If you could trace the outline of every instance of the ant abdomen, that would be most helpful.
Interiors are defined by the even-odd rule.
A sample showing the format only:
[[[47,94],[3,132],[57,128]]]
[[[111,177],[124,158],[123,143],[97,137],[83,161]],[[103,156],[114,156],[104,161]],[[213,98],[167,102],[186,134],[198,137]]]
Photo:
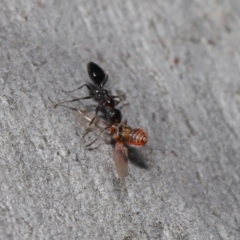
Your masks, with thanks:
[[[131,145],[140,146],[142,146],[146,144],[148,140],[147,134],[141,129],[139,128],[135,128],[137,129],[132,129],[132,130],[128,137],[127,143]]]
[[[87,69],[89,77],[95,84],[102,88],[106,82],[108,77],[108,76],[103,70],[103,69],[96,64],[92,62],[89,62],[87,65]]]

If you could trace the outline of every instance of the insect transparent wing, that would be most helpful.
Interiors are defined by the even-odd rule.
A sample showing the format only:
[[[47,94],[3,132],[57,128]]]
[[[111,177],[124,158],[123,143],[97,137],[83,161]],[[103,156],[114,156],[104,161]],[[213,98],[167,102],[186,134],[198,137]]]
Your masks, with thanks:
[[[77,119],[80,124],[88,126],[94,116],[95,111],[91,109],[84,109],[82,106],[80,110],[80,108],[70,108],[75,111]],[[102,129],[106,127],[107,127],[107,123],[99,116],[97,116],[94,122],[91,127],[92,128],[97,127],[98,129]]]
[[[128,152],[127,148],[123,145],[123,142],[116,142],[115,146],[114,155],[114,160],[116,168],[116,170],[120,178],[123,178],[127,176],[128,174],[128,165],[127,161],[128,157]]]

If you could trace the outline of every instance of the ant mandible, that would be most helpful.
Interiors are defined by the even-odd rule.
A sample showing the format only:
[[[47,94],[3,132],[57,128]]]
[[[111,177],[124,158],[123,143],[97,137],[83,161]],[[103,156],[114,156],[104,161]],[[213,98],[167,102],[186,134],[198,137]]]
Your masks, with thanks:
[[[96,86],[97,87],[93,89],[90,85],[86,84],[84,84],[76,89],[71,91],[64,91],[67,93],[71,93],[80,89],[86,86],[90,93],[90,96],[72,99],[72,100],[61,102],[55,105],[54,108],[64,103],[73,102],[86,99],[95,99],[99,101],[99,103],[96,108],[94,117],[91,120],[83,136],[85,136],[88,130],[94,121],[98,113],[100,107],[104,107],[106,109],[107,113],[107,117],[110,123],[109,127],[114,124],[116,123],[120,123],[122,119],[122,115],[120,111],[114,107],[120,102],[120,98],[119,96],[110,96],[107,90],[103,88],[108,79],[108,75],[104,72],[102,68],[95,63],[91,62],[90,61],[87,65],[87,69],[89,77]],[[118,98],[119,100],[115,100],[115,98]]]

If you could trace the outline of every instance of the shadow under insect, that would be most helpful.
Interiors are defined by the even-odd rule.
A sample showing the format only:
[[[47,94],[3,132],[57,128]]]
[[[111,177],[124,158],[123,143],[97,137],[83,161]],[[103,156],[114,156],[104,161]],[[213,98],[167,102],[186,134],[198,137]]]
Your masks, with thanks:
[[[140,168],[145,169],[149,169],[149,167],[146,161],[146,160],[139,150],[138,148],[129,146],[130,145],[126,145],[126,147],[128,150],[128,157],[131,163]]]

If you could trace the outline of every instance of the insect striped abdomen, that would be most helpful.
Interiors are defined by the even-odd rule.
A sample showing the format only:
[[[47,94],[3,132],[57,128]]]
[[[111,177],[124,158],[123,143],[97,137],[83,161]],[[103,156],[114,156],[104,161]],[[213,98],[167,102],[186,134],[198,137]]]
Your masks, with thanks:
[[[148,139],[148,138],[145,132],[141,129],[137,128],[138,129],[132,129],[131,133],[129,135],[127,143],[131,145],[140,146],[145,145],[147,143]]]

